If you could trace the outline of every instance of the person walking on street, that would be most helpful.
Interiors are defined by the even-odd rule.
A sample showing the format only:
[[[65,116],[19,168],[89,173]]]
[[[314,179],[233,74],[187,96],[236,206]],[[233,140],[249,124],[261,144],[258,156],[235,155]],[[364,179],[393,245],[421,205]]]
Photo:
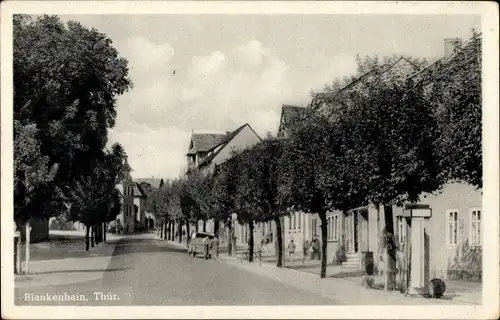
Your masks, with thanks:
[[[202,241],[204,250],[204,258],[207,259],[208,259],[209,251],[209,241],[208,237],[204,237]]]
[[[310,246],[308,240],[305,240],[303,246],[303,256],[302,263],[304,264],[307,258],[308,261],[309,249]]]
[[[292,239],[288,246],[288,248],[290,259],[293,264],[294,261],[294,257],[296,246],[293,240],[294,239]]]
[[[216,235],[212,242],[212,259],[217,260],[218,260],[219,252],[219,239]]]
[[[315,259],[319,260],[319,240],[317,236],[315,236],[313,241],[313,259]]]

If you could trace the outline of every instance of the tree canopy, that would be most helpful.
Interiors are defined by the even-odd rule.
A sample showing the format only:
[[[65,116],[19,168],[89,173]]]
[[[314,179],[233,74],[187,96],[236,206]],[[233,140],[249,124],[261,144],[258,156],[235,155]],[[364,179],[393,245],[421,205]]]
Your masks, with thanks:
[[[15,186],[15,220],[21,222],[30,218],[44,218],[61,213],[64,208],[63,203],[73,200],[76,210],[80,196],[108,188],[108,181],[102,177],[109,169],[105,149],[108,138],[108,129],[114,127],[116,116],[116,98],[132,87],[128,74],[127,61],[119,55],[108,36],[93,29],[88,29],[73,20],[65,24],[56,16],[39,16],[15,15],[13,36],[14,74],[14,138]],[[111,154],[120,158],[125,154],[121,146],[115,144]],[[91,183],[99,183],[94,191],[89,189]],[[91,221],[90,217],[82,217],[83,221]],[[118,180],[115,174],[112,179]]]

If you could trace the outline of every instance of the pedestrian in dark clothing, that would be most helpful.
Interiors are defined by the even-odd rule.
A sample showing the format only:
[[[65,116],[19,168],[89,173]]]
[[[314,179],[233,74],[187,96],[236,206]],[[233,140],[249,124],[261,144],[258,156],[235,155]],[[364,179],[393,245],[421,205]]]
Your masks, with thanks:
[[[308,258],[309,252],[309,248],[310,246],[308,240],[305,240],[303,246],[303,258],[302,263],[304,264],[306,259]]]
[[[316,237],[315,236],[313,247],[313,253],[314,257],[318,260],[320,259],[320,254],[319,249],[320,251],[319,244],[319,239]]]

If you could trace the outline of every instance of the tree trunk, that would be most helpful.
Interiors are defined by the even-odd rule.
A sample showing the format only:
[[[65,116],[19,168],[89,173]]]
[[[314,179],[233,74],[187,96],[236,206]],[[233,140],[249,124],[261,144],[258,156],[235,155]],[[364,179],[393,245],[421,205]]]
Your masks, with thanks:
[[[160,232],[160,239],[163,239],[164,237],[164,227],[165,221],[163,220],[161,221]]]
[[[100,223],[98,224],[97,225],[97,240],[96,244],[98,244],[102,242],[102,224]]]
[[[323,212],[319,212],[319,215],[321,223],[321,228],[322,246],[321,267],[320,278],[326,278],[327,260],[327,226],[326,211],[321,211]]]
[[[219,234],[218,234],[219,232],[219,221],[216,219],[214,219],[214,233],[218,238]]]
[[[376,254],[377,254],[377,262],[384,261],[385,264],[384,253],[383,255],[384,250],[382,247],[381,236],[382,238],[380,227],[380,204],[376,203],[373,205],[375,205],[377,213],[377,230],[376,228],[378,242],[378,246]],[[381,270],[385,273],[386,273],[387,270]]]
[[[91,235],[91,247],[94,248],[95,242],[95,226],[93,226],[95,225],[91,226],[90,237]]]
[[[277,251],[277,267],[282,268],[283,266],[283,262],[284,258],[283,249],[282,225],[281,221],[282,217],[275,217],[274,220],[276,225],[277,245],[276,243]]]
[[[197,221],[194,226],[196,234],[197,232],[198,234],[199,229],[199,225],[198,221]]]
[[[393,213],[392,206],[384,206],[385,228],[386,233],[387,237],[385,250],[387,259],[386,258],[385,290],[396,290],[396,253],[394,233],[394,228]]]
[[[206,232],[206,220],[203,220],[203,232]]]
[[[168,240],[167,237],[167,231],[168,223],[166,220],[162,226],[162,231],[163,235],[162,239],[167,240]]]
[[[175,222],[173,221],[171,221],[169,227],[169,240],[173,241],[174,239],[175,229],[174,231],[175,227]]]
[[[103,241],[106,242],[106,237],[107,233],[106,226],[106,222],[104,222],[103,225]]]
[[[88,253],[90,244],[89,238],[89,234],[90,232],[89,227],[87,224],[86,226],[85,240],[86,246],[86,250]]]
[[[190,224],[188,220],[186,220],[186,245],[189,245],[190,237]]]
[[[249,226],[249,231],[250,235],[249,236],[248,246],[249,256],[249,262],[251,262],[253,261],[254,249],[254,221],[250,221]]]
[[[98,224],[97,224],[93,226],[94,232],[94,244],[97,246],[99,243],[99,233]]]
[[[179,239],[179,243],[182,243],[182,220],[180,219],[178,223],[178,231]]]
[[[228,256],[232,256],[232,222],[230,222],[227,226],[228,230],[227,235],[228,255]]]

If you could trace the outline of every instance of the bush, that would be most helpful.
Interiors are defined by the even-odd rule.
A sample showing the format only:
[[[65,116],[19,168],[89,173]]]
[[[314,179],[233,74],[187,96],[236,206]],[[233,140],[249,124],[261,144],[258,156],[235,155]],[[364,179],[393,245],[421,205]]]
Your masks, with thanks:
[[[347,258],[345,252],[345,245],[341,245],[336,251],[333,263],[338,265],[342,263],[343,262],[347,261]]]
[[[448,266],[447,275],[448,279],[453,280],[458,280],[467,281],[478,282],[482,281],[482,248],[480,247],[470,246],[467,240],[463,245],[458,248],[456,254],[453,259],[449,261]]]
[[[49,229],[52,230],[59,230],[59,224],[58,224],[56,219],[53,219],[50,224],[50,225]]]

